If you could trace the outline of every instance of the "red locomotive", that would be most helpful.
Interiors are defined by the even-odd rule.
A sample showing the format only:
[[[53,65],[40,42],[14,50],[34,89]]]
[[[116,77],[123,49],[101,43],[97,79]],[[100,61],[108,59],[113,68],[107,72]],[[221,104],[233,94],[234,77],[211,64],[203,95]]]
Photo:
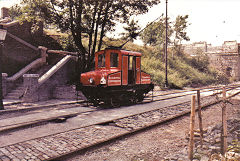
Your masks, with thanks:
[[[95,53],[95,70],[81,74],[82,93],[86,96],[89,101],[95,104],[98,104],[102,102],[109,103],[114,106],[123,102],[138,102],[143,100],[146,93],[153,89],[154,85],[152,84],[150,75],[142,71],[141,70],[141,53],[137,52],[128,51],[116,48],[109,48]]]

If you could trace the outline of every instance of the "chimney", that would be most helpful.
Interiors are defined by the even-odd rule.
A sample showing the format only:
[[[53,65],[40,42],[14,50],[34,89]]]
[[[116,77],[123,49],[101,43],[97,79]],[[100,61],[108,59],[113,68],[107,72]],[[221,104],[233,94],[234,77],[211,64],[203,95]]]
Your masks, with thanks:
[[[9,9],[5,7],[2,7],[1,10],[1,18],[4,19],[5,17],[9,17]]]

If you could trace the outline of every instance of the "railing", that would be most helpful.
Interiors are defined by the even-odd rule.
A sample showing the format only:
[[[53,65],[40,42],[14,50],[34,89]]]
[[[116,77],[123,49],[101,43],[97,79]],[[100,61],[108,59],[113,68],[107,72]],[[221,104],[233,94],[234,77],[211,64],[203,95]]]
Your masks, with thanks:
[[[45,82],[55,73],[63,66],[65,65],[72,56],[70,55],[68,55],[66,56],[62,59],[54,66],[47,72],[41,77],[38,79],[38,81],[39,85],[43,84]]]
[[[14,81],[21,77],[22,75],[26,73],[33,68],[39,64],[43,63],[42,62],[42,58],[39,58],[37,59],[25,67],[15,74],[12,76],[5,79],[8,81]]]
[[[34,61],[22,69],[18,72],[13,75],[13,76],[6,79],[8,81],[15,81],[30,70],[37,65],[42,63],[44,59],[40,58],[35,60]],[[8,32],[7,31],[7,35],[12,38],[24,45],[34,50],[35,51],[39,52],[39,49],[42,49],[40,48],[38,48],[32,45],[16,36]],[[8,24],[3,25],[6,27],[8,27],[14,25],[19,22],[17,20],[16,22],[12,22]]]
[[[32,49],[36,51],[38,51],[38,48],[21,39],[14,35],[8,32],[7,31],[7,35],[19,42]]]

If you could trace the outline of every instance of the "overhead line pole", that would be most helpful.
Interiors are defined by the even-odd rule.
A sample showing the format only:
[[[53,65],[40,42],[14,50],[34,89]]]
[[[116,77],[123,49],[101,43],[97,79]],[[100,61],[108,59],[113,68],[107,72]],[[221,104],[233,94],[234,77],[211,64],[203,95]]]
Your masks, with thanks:
[[[167,89],[168,85],[168,78],[167,77],[168,73],[167,75],[168,69],[167,71],[168,59],[167,61],[168,55],[167,57],[168,53],[167,55],[167,49],[168,45],[167,47],[168,43],[168,13],[167,15],[168,9],[168,0],[166,0],[166,22],[165,20],[166,24],[166,31],[165,35],[166,33],[165,38],[165,86]]]

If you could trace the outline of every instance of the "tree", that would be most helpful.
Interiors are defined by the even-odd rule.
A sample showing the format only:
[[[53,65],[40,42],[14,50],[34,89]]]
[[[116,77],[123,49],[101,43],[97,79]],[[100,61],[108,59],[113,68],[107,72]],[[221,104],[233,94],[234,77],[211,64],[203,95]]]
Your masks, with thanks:
[[[155,46],[159,46],[164,44],[165,40],[166,29],[165,24],[165,20],[166,20],[163,14],[158,18],[160,19],[156,22],[151,23],[150,25],[146,27],[142,35],[141,34],[141,38],[146,46],[146,44],[147,44]],[[172,42],[171,41],[170,38],[172,36],[173,32],[172,26],[172,22],[169,21],[169,17],[168,20],[168,43]]]
[[[122,39],[130,39],[130,41],[133,41],[138,35],[139,29],[140,31],[140,26],[138,25],[138,21],[131,20],[130,22],[127,22],[127,26],[126,27],[122,27],[127,31],[121,34],[123,35]]]
[[[175,28],[173,29],[175,34],[174,36],[174,40],[173,42],[175,50],[178,53],[180,53],[181,48],[181,44],[183,40],[188,41],[191,39],[187,36],[187,34],[186,30],[189,25],[188,21],[187,23],[188,15],[182,16],[181,17],[180,15],[176,17],[175,23],[173,27]]]
[[[84,71],[88,70],[92,67],[94,56],[95,51],[102,48],[103,39],[107,32],[113,32],[117,22],[123,23],[127,22],[132,15],[136,15],[145,13],[154,5],[160,3],[160,0],[149,0],[145,1],[141,0],[60,0],[62,1],[54,0],[23,0],[20,6],[13,8],[13,9],[19,20],[27,20],[36,23],[42,19],[46,24],[56,25],[62,32],[68,32],[73,39],[81,58],[82,62],[82,68]],[[88,42],[86,48],[86,44],[84,47],[84,37],[86,37]]]
[[[160,46],[164,44],[165,40],[165,29],[166,31],[165,22],[165,18],[162,14],[158,21],[153,23],[146,28],[141,36],[141,38],[145,44],[147,44],[155,46]],[[188,15],[185,16],[177,16],[176,20],[173,22],[169,21],[169,17],[168,20],[168,43],[172,44],[177,45],[181,44],[182,39],[187,41],[190,40],[187,34],[186,30],[188,26],[189,25],[187,21]]]

